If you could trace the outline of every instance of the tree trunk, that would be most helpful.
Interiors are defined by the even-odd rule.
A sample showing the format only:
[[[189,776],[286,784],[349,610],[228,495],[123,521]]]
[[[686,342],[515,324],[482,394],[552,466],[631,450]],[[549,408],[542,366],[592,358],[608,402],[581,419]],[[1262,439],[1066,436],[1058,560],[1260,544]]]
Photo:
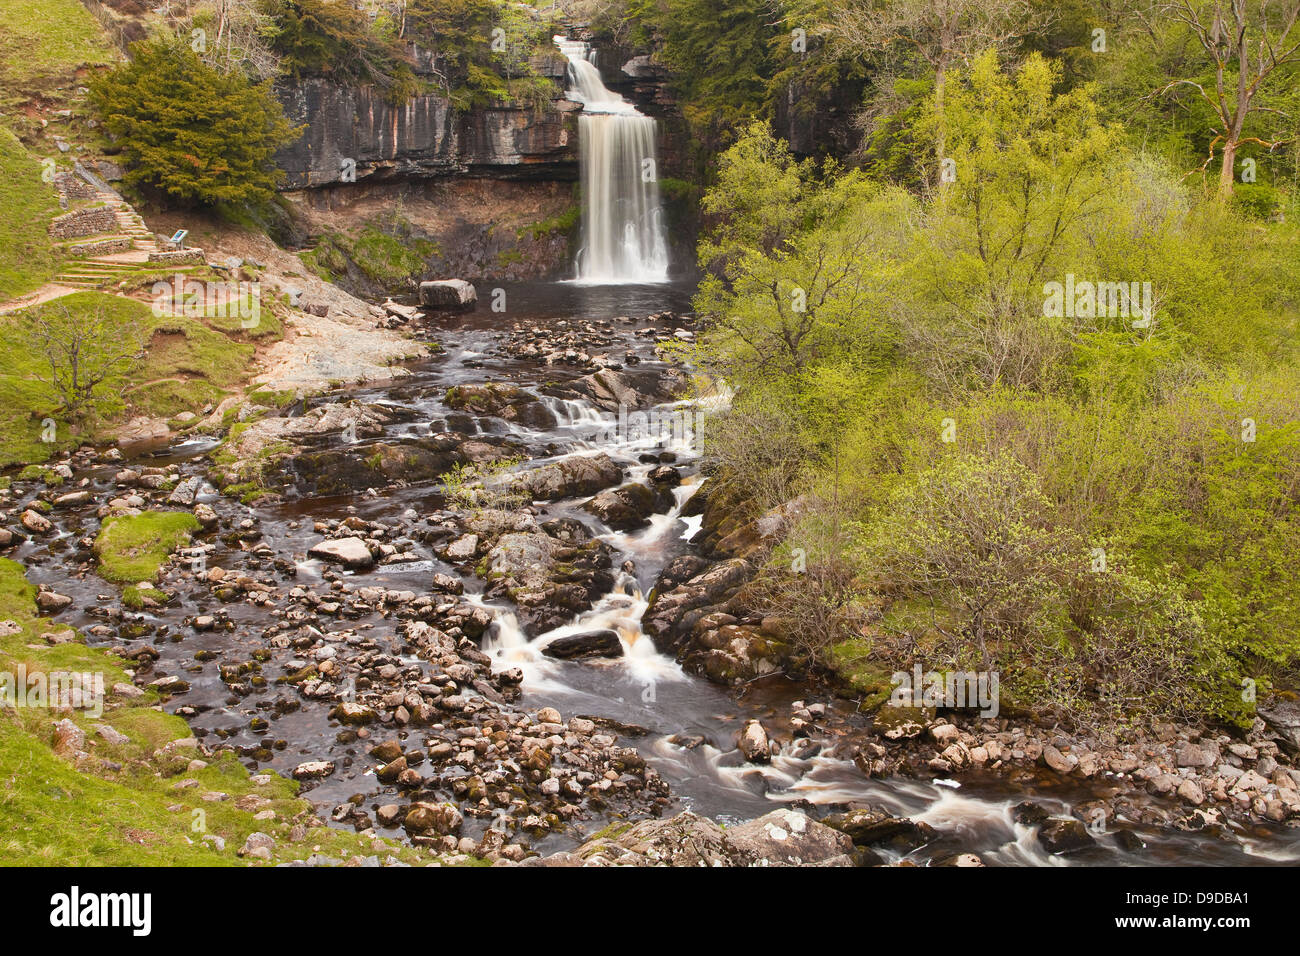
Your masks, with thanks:
[[[1231,197],[1234,190],[1235,171],[1236,141],[1225,144],[1219,181],[1219,196],[1225,199]]]
[[[936,151],[936,187],[942,194],[948,184],[944,182],[943,173],[946,145],[945,96],[946,78],[946,66],[941,62],[936,68],[935,85],[936,133],[935,147]]]

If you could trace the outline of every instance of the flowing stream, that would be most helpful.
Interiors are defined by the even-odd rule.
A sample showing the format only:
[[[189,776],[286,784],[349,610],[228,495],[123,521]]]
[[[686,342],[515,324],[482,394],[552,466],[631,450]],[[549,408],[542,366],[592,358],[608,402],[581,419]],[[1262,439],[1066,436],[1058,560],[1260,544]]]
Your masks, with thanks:
[[[569,60],[570,87],[568,97],[584,106],[579,118],[580,175],[582,196],[581,243],[576,265],[578,282],[593,284],[653,283],[667,280],[668,258],[659,200],[656,151],[656,122],[605,86],[595,63],[595,52],[588,43],[555,37],[555,43]]]
[[[1028,798],[1061,815],[1105,792],[1107,781],[1081,782],[1041,775],[966,774],[958,780],[867,779],[851,761],[785,745],[767,765],[748,764],[735,746],[736,732],[752,717],[779,728],[796,700],[818,701],[853,720],[852,706],[778,674],[730,691],[686,673],[642,632],[639,620],[655,578],[669,560],[688,551],[699,521],[681,518],[681,509],[703,482],[690,440],[662,442],[630,435],[596,437],[605,416],[587,402],[544,395],[545,384],[579,372],[516,357],[500,345],[509,328],[498,315],[447,320],[432,332],[445,351],[414,365],[410,378],[319,399],[355,398],[404,410],[407,416],[387,429],[384,442],[439,429],[451,413],[443,402],[448,386],[488,380],[513,383],[538,395],[556,415],[557,425],[544,430],[482,417],[476,428],[510,432],[537,453],[530,464],[603,450],[623,466],[630,480],[646,480],[646,451],[672,451],[684,480],[669,508],[636,532],[612,532],[579,508],[584,498],[556,502],[547,515],[581,519],[618,552],[614,566],[631,561],[608,594],[576,619],[530,640],[521,632],[511,607],[484,600],[482,580],[462,576],[467,593],[495,617],[482,645],[498,669],[520,667],[524,672],[522,707],[554,706],[566,717],[586,713],[644,727],[648,733],[630,741],[671,786],[676,806],[730,823],[751,819],[784,804],[800,804],[816,814],[867,802],[935,826],[939,838],[922,848],[884,854],[924,864],[961,851],[978,852],[989,865],[1240,863],[1293,865],[1300,860],[1300,831],[1278,827],[1228,828],[1217,834],[1167,831],[1132,820],[1122,824],[1147,844],[1137,853],[1106,835],[1093,848],[1063,859],[1044,852],[1030,828],[1013,822],[1012,807]],[[206,587],[178,588],[178,608],[127,616],[152,630],[162,673],[185,673],[193,688],[166,705],[187,715],[195,731],[251,752],[267,732],[250,729],[250,716],[267,713],[256,697],[234,698],[210,665],[196,664],[196,652],[238,655],[240,642],[272,621],[272,609],[236,602],[227,606],[236,630],[197,634],[177,625],[182,615],[210,612],[211,596]],[[423,485],[358,495],[296,498],[247,506],[218,497],[210,487],[199,497],[228,515],[257,519],[257,542],[218,549],[211,563],[269,574],[272,556],[294,556],[292,586],[327,588],[322,563],[301,557],[318,536],[312,521],[354,515],[370,521],[428,512],[443,505],[440,487]],[[511,320],[559,329],[588,321],[604,321],[641,352],[640,369],[660,364],[647,344],[656,323],[634,318],[609,322],[611,316],[643,316],[667,307],[685,309],[689,290],[677,284],[626,289],[530,282],[509,287],[510,302],[522,304]],[[271,734],[286,743],[250,765],[286,773],[303,760],[338,759],[342,769],[308,794],[326,810],[363,791],[376,800],[382,794],[358,747],[342,744],[325,706],[307,704],[291,712],[272,715]],[[93,533],[93,516],[54,513],[63,524],[57,538],[27,542],[18,554],[33,580],[73,595],[76,603],[60,620],[85,629],[104,622],[91,612],[112,588],[93,576],[71,574],[77,557],[69,543],[77,534]],[[350,587],[376,586],[425,593],[431,574],[458,572],[422,546],[414,560],[344,575]],[[540,649],[557,638],[600,628],[618,633],[625,656],[599,661],[562,661],[543,656]],[[182,474],[202,474],[211,443],[197,442],[136,455],[139,464],[179,463]],[[533,843],[543,853],[572,846],[606,823],[597,817]],[[382,640],[397,624],[378,613],[345,625]],[[97,498],[111,492],[114,466],[91,476]],[[266,668],[292,666],[290,648]]]

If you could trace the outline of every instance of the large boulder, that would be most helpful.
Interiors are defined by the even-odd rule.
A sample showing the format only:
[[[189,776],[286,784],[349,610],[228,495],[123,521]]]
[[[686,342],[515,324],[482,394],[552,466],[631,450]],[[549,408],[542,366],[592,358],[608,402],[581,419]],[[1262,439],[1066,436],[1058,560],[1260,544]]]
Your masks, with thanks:
[[[489,551],[487,557],[488,596],[503,594],[515,602],[520,626],[531,637],[569,622],[575,615],[587,610],[613,587],[612,549],[602,541],[594,540],[578,545],[566,544],[540,531],[507,533],[501,536]]]
[[[558,638],[547,643],[542,649],[542,653],[553,658],[568,660],[584,658],[614,658],[623,656],[622,643],[617,632],[608,629],[594,631]]]
[[[534,500],[548,501],[585,495],[592,495],[621,481],[623,477],[622,468],[611,460],[607,454],[601,453],[593,456],[577,455],[512,476],[511,481],[513,489],[526,494]]]
[[[453,431],[423,436],[407,437],[395,442],[382,442],[348,445],[300,453],[277,463],[269,472],[277,482],[294,486],[302,494],[327,495],[362,491],[372,488],[382,488],[399,483],[407,485],[437,481],[456,465],[514,457],[514,450],[497,440],[480,436],[473,440]]]
[[[308,556],[343,565],[345,568],[354,569],[368,568],[374,564],[374,557],[363,539],[356,537],[346,537],[321,541],[309,549]]]
[[[474,286],[465,280],[457,279],[422,281],[419,287],[419,297],[421,305],[427,308],[443,311],[467,311],[473,309],[477,302],[477,294]]]
[[[741,852],[751,856],[759,865],[774,866],[852,866],[853,842],[847,835],[815,821],[801,811],[790,809],[779,809],[757,819],[728,830],[729,842]]]
[[[1266,705],[1259,705],[1256,712],[1265,722],[1267,735],[1276,740],[1281,748],[1293,754],[1300,753],[1300,704],[1278,698],[1269,701]]]
[[[671,563],[662,574],[642,618],[643,629],[649,634],[659,650],[666,652],[691,649],[682,646],[690,638],[695,624],[711,609],[724,603],[745,583],[752,578],[755,568],[743,559],[738,558],[713,565],[674,587],[668,587],[680,570],[676,562]]]
[[[554,413],[533,395],[516,386],[496,383],[455,385],[447,390],[445,401],[448,406],[456,411],[482,415],[489,415],[541,429],[553,428],[558,423]]]
[[[630,530],[641,527],[648,523],[649,516],[655,512],[657,503],[656,493],[649,487],[638,483],[629,483],[618,488],[601,492],[584,504],[583,509],[594,515],[610,528],[616,530]]]
[[[1056,855],[1066,854],[1085,849],[1094,845],[1095,841],[1081,821],[1074,819],[1048,820],[1042,825],[1037,834],[1038,842],[1050,853]]]
[[[667,820],[647,820],[621,830],[612,826],[573,851],[530,859],[523,865],[536,866],[719,866],[731,867],[766,866],[851,866],[853,846],[848,837],[813,820],[800,811],[782,808],[743,825],[726,829],[687,810]]]
[[[883,809],[864,807],[826,817],[823,822],[828,826],[845,834],[855,846],[864,847],[885,845],[901,851],[914,849],[934,838],[935,832],[929,825],[906,818],[894,816]]]

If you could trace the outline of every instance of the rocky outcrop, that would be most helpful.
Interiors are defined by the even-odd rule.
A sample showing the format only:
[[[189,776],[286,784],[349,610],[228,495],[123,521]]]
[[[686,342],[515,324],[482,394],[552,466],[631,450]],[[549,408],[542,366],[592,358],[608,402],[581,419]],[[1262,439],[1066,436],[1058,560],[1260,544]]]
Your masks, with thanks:
[[[533,395],[516,386],[496,383],[464,384],[449,388],[444,399],[447,405],[455,411],[498,417],[506,421],[515,422],[540,429],[553,428],[557,422],[554,413]]]
[[[512,479],[512,486],[517,490],[528,495],[534,500],[548,501],[593,494],[620,481],[623,476],[622,468],[612,461],[607,454],[601,453],[593,456],[575,456],[528,471]]]
[[[528,179],[576,179],[577,173],[576,105],[564,99],[559,84],[551,108],[539,110],[517,104],[457,112],[445,97],[429,94],[417,96],[401,104],[390,103],[379,89],[342,86],[322,77],[280,82],[276,92],[291,125],[304,127],[302,136],[277,154],[276,163],[288,173],[283,188],[295,189],[366,180],[470,175]]]
[[[618,488],[601,492],[582,506],[584,510],[594,515],[610,528],[616,530],[630,530],[647,525],[650,514],[664,510],[671,504],[671,495],[657,494],[655,489],[639,483],[629,483]]]
[[[421,282],[419,288],[419,297],[421,304],[427,308],[444,311],[468,311],[473,309],[477,302],[477,293],[472,283],[459,279],[435,280]]]
[[[566,544],[539,530],[503,534],[487,554],[488,596],[502,593],[517,604],[516,616],[522,629],[531,637],[565,624],[577,614],[587,610],[613,587],[612,549],[602,541],[593,540],[577,545]],[[576,647],[574,657],[581,653]]]
[[[799,810],[779,809],[755,820],[728,829],[688,811],[667,820],[647,820],[620,831],[616,825],[573,851],[528,860],[525,865],[538,866],[853,866],[853,845],[848,836],[817,822]]]
[[[541,651],[547,656],[564,660],[571,660],[585,658],[615,658],[623,655],[622,643],[617,632],[607,629],[562,637],[549,642]]]

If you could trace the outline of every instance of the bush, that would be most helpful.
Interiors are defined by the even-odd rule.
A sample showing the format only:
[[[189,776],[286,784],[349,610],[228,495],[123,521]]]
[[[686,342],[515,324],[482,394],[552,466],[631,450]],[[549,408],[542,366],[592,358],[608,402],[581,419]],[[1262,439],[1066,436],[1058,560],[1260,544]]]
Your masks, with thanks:
[[[185,44],[169,38],[133,45],[131,62],[98,77],[91,85],[91,99],[103,119],[105,130],[120,142],[128,168],[125,178],[129,184],[152,188],[181,203],[254,205],[270,201],[283,174],[272,161],[276,151],[296,138],[268,84],[254,85],[240,72],[224,74],[207,65]]]

